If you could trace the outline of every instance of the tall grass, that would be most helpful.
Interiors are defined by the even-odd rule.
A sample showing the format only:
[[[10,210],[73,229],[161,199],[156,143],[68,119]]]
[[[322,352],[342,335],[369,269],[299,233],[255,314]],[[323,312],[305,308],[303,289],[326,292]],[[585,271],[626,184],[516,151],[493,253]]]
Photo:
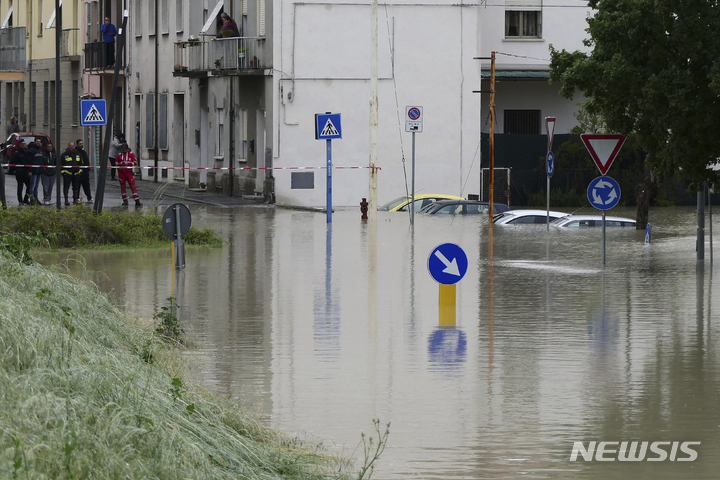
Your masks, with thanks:
[[[127,317],[113,307],[102,293],[37,265],[22,263],[0,248],[0,478],[115,479],[206,479],[217,478],[270,479],[283,478],[312,479],[347,478],[348,463],[323,453],[320,447],[303,444],[260,425],[236,406],[182,380],[182,358],[167,342],[152,334],[152,328],[130,323]]]
[[[0,210],[0,237],[11,235],[27,235],[35,237],[39,241],[38,246],[45,246],[51,248],[78,248],[108,245],[125,245],[132,246],[162,243],[169,241],[163,230],[161,217],[152,213],[105,210],[102,214],[96,214],[90,209],[83,206],[76,207],[59,210],[40,207]],[[222,244],[221,237],[211,229],[198,229],[192,226],[184,239],[188,244],[204,245],[216,247]]]

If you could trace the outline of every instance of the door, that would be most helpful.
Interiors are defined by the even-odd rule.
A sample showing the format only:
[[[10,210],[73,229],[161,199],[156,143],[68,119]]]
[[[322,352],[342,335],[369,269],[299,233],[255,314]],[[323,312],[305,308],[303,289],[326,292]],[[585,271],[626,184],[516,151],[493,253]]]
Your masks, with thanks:
[[[265,117],[265,110],[256,110],[256,134],[255,149],[256,161],[258,169],[256,172],[256,182],[255,191],[261,193],[264,191],[264,180],[266,176],[266,170],[259,170],[266,166],[266,140]]]
[[[208,144],[207,140],[208,130],[208,109],[203,108],[201,109],[200,132],[200,168],[207,168],[208,164],[208,150],[207,152]],[[207,170],[200,170],[200,184],[207,184]]]
[[[184,107],[184,94],[174,94],[174,108],[172,129],[173,133],[173,166],[179,169],[173,171],[173,178],[185,178],[184,172],[181,168],[185,167],[185,130]]]

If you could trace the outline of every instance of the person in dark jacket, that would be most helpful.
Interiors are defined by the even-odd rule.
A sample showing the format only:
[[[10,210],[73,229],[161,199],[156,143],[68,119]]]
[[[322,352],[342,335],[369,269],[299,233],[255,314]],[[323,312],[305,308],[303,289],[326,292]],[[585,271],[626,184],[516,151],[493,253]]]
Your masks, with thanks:
[[[223,24],[217,34],[217,38],[231,38],[240,37],[239,31],[237,25],[234,20],[232,20],[228,14],[222,12],[221,17]]]
[[[39,187],[41,179],[42,167],[44,164],[44,160],[43,153],[41,149],[42,145],[42,141],[40,138],[36,138],[34,142],[29,145],[28,148],[32,155],[31,163],[33,166],[31,169],[31,177],[29,199],[31,204],[35,205],[39,205],[38,187]]]
[[[42,169],[41,178],[43,189],[43,203],[49,206],[52,202],[52,193],[55,182],[56,168],[54,167],[57,163],[57,158],[52,144],[48,144],[43,156],[45,161],[44,164],[50,166]]]
[[[92,196],[90,184],[90,168],[84,168],[80,170],[79,181],[82,188],[85,194],[88,203],[92,203]],[[80,154],[83,166],[88,167],[90,166],[90,162],[89,157],[86,151],[84,151],[84,142],[81,138],[76,141],[76,151]]]
[[[31,178],[32,174],[30,168],[23,166],[31,164],[31,155],[26,145],[25,141],[21,139],[18,144],[18,147],[16,151],[12,156],[11,163],[17,165],[14,169],[14,173],[17,181],[17,190],[18,202],[20,205],[25,204],[29,204],[29,198]],[[25,187],[25,193],[23,196],[23,187]]]
[[[66,206],[70,205],[68,198],[69,189],[72,186],[74,204],[79,204],[80,176],[79,178],[82,162],[81,157],[75,149],[75,142],[69,142],[67,147],[60,159],[62,167],[61,171],[63,178],[63,190]]]

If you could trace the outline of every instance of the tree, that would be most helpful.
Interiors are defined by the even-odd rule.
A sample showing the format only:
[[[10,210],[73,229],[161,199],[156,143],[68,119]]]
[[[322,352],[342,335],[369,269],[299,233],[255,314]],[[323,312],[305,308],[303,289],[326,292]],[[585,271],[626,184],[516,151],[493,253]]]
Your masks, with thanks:
[[[590,38],[584,42],[590,53],[559,51],[551,47],[551,82],[562,81],[561,94],[571,99],[577,88],[586,98],[586,108],[589,113],[599,115],[611,131],[634,136],[647,155],[648,161],[654,172],[665,178],[679,174],[698,189],[707,178],[715,180],[715,173],[708,171],[707,166],[716,162],[720,155],[720,38],[715,32],[720,19],[720,7],[716,0],[589,0],[588,4],[596,12],[588,21]]]

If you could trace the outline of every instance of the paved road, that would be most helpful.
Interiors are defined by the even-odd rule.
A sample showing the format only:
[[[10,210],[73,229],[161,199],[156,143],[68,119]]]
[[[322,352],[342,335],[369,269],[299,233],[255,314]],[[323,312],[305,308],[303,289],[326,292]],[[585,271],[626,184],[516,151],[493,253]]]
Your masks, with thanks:
[[[147,181],[136,179],[136,186],[143,206],[154,206],[161,204],[180,202],[187,204],[200,204],[230,207],[264,205],[261,199],[256,199],[236,197],[231,197],[218,193],[213,193],[203,190],[189,189],[185,184],[177,182],[170,183]],[[108,175],[105,187],[105,192],[103,204],[103,209],[121,206],[122,202],[119,180],[112,181]],[[16,191],[17,185],[15,177],[10,175],[5,175],[5,188],[7,207],[18,207]],[[128,187],[128,193],[130,208],[135,208],[131,193]],[[92,175],[91,176],[91,191],[96,191]],[[56,192],[54,188],[53,193],[53,207],[55,204]],[[42,187],[40,187],[40,197],[42,198]],[[64,198],[60,198],[64,208]],[[82,199],[86,200],[83,194]]]

